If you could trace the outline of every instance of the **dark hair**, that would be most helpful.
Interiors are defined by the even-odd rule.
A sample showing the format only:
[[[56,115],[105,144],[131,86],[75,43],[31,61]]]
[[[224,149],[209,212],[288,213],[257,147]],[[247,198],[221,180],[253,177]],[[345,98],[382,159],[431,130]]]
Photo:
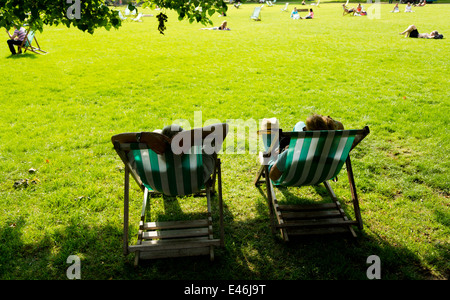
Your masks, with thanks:
[[[184,130],[183,129],[181,126],[180,126],[176,124],[172,124],[172,125],[165,126],[162,130],[162,134],[170,138],[172,138],[178,133]]]
[[[310,12],[313,12],[313,10],[314,9],[310,8]]]
[[[333,130],[335,129],[335,125],[333,119],[320,115],[316,114],[312,114],[314,115],[308,117],[306,120],[306,127],[308,131],[313,130]]]

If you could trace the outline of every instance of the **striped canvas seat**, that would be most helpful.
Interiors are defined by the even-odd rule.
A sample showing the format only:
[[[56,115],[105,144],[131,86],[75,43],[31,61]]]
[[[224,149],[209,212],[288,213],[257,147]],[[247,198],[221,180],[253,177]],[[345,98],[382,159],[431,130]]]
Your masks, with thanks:
[[[35,31],[30,29],[28,29],[25,39],[19,47],[24,49],[24,53],[28,50],[32,51],[34,53],[44,55],[48,53],[48,52],[41,49],[39,44],[35,36]],[[36,45],[37,46],[32,46],[34,40]]]
[[[293,132],[289,133],[291,137],[286,160],[284,172],[280,178],[274,183],[278,185],[291,186],[298,186],[315,185],[336,177],[339,173],[348,156],[356,134],[358,130],[328,131],[313,131]]]
[[[170,150],[162,154],[158,154],[150,149],[136,149],[130,151],[130,161],[134,160],[134,164],[143,184],[150,190],[159,192],[169,196],[183,196],[196,193],[204,189],[203,172],[202,153],[200,145],[191,148],[191,154],[174,155]],[[140,144],[132,145],[135,148]]]
[[[31,45],[33,41],[35,33],[34,31],[30,30],[27,35],[25,41],[24,45],[22,46],[27,47],[31,47]]]

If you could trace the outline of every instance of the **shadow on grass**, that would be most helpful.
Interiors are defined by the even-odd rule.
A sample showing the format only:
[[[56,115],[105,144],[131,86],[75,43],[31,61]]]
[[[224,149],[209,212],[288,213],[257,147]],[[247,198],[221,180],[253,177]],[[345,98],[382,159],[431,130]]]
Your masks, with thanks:
[[[259,279],[272,280],[343,279],[367,279],[366,272],[370,265],[365,262],[369,255],[378,255],[381,260],[381,279],[428,279],[432,278],[427,270],[422,266],[417,256],[402,246],[389,244],[382,237],[362,231],[356,239],[345,236],[326,236],[292,239],[290,243],[285,243],[271,233],[266,198],[255,199],[257,216],[243,221],[236,221],[225,201],[224,206],[225,228],[225,248],[216,249],[215,262],[210,262],[208,256],[142,261],[139,267],[133,267],[134,255],[122,256],[122,226],[104,225],[90,225],[78,220],[53,230],[46,231],[42,237],[32,242],[24,242],[23,233],[29,225],[24,217],[5,222],[0,228],[0,279],[67,279],[66,272],[70,265],[65,262],[69,255],[78,255],[81,260],[81,279],[156,279],[169,280],[174,279],[195,280],[199,279],[216,280],[232,279],[237,280]],[[173,209],[180,213],[179,205],[173,204],[166,207],[166,213]],[[217,209],[218,201],[216,195],[212,199],[213,211]],[[131,236],[132,241],[137,237]]]
[[[286,279],[367,279],[366,271],[370,264],[366,263],[368,256],[377,255],[381,261],[381,271],[382,279],[433,279],[433,275],[423,266],[417,255],[405,247],[398,245],[392,245],[380,236],[367,230],[367,223],[366,230],[356,231],[358,236],[356,239],[346,234],[303,237],[291,237],[288,243],[282,241],[278,232],[276,236],[271,235],[276,241],[272,253],[267,256],[271,258],[278,257],[285,269],[281,271],[283,267],[273,264],[272,270],[280,269],[280,276],[284,271],[288,270]],[[320,199],[322,203],[332,201],[324,186],[314,186],[317,196],[309,199],[295,196],[292,192],[295,188],[275,187],[275,193],[282,193],[288,203],[310,203],[314,199]],[[268,227],[269,225],[267,198],[265,192],[265,185],[258,188],[264,199],[258,206],[261,215],[266,215]],[[443,259],[449,255],[446,251],[437,247],[438,255]],[[344,211],[353,211],[353,206],[340,201]]]
[[[12,60],[21,59],[36,59],[37,57],[37,55],[36,54],[28,53],[21,53],[23,54],[10,55],[4,58],[9,59],[14,59]]]

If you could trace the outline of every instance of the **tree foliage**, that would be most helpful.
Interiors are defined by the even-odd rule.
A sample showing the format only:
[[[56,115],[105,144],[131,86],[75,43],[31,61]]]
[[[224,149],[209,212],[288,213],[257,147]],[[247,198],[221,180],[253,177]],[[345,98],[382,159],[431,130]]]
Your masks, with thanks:
[[[37,30],[42,31],[45,25],[56,25],[63,24],[68,27],[73,26],[83,31],[86,31],[92,34],[98,28],[105,28],[109,30],[112,28],[119,28],[122,23],[117,11],[108,7],[103,0],[0,0],[0,26],[9,29],[14,25],[21,25],[25,23]],[[162,34],[165,29],[164,22],[168,20],[164,9],[171,9],[177,11],[179,20],[187,19],[191,23],[195,21],[204,24],[211,24],[209,17],[216,12],[222,13],[227,10],[227,6],[223,0],[137,0],[137,4],[142,4],[142,7],[153,7],[157,6],[163,10],[159,18],[161,20],[158,28]],[[130,4],[130,8],[134,8],[133,4]]]

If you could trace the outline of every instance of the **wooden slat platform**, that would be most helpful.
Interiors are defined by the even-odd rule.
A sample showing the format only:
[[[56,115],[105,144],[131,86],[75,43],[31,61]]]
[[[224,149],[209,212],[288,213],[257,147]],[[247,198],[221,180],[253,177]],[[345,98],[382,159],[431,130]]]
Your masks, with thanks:
[[[170,229],[174,229],[175,228],[179,229],[184,228],[192,228],[203,227],[208,226],[208,219],[202,219],[198,220],[179,221],[157,222],[151,222],[141,223],[141,229],[144,230]]]
[[[210,255],[213,260],[213,247],[220,246],[220,239],[213,239],[212,226],[212,221],[210,217],[206,219],[179,221],[153,222],[141,222],[140,225],[138,244],[127,247],[129,252],[135,252],[139,253],[139,259],[152,259],[185,256]]]
[[[310,235],[330,234],[339,233],[350,233],[356,238],[356,234],[351,227],[353,225],[359,225],[357,221],[349,220],[345,213],[340,206],[340,204],[337,200],[335,203],[316,204],[308,205],[276,205],[277,213],[279,220],[279,224],[275,225],[276,228],[282,229],[287,236]]]
[[[220,247],[220,239],[210,239],[206,237],[195,237],[193,238],[173,239],[144,241],[139,245],[135,245],[129,246],[129,252],[140,252],[139,259],[151,259],[166,258],[183,256],[212,255],[211,247]]]

